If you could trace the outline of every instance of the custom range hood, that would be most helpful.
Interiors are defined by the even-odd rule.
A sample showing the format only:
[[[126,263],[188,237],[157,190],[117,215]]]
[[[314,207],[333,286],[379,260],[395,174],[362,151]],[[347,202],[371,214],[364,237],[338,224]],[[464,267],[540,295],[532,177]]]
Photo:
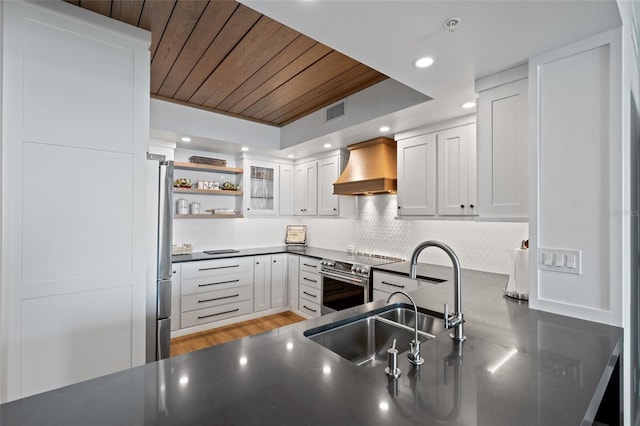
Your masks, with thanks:
[[[343,172],[334,184],[334,194],[345,195],[392,194],[397,193],[397,163],[396,141],[390,138],[381,137],[348,146],[350,153],[348,162]]]

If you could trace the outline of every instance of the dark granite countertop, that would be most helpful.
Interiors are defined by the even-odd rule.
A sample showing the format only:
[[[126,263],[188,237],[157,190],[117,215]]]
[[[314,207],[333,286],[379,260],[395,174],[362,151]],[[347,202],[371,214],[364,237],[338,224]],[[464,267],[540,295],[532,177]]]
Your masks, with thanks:
[[[198,252],[187,255],[176,255],[172,256],[172,263],[179,263],[195,261],[221,259],[235,257],[255,256],[264,255],[284,253],[289,253],[303,255],[320,259],[325,258],[332,258],[336,256],[343,256],[344,252],[326,249],[316,248],[304,246],[276,246],[271,247],[240,249],[233,253],[213,254],[209,254],[202,252]]]
[[[243,339],[142,366],[1,405],[0,424],[6,425],[243,425],[250,424],[273,425],[409,425],[578,425],[593,418],[621,350],[622,329],[529,309],[526,304],[502,296],[506,276],[462,270],[462,302],[467,340],[461,345],[452,341],[446,333],[422,344],[422,356],[427,360],[418,370],[409,365],[405,352],[399,355],[400,379],[388,381],[382,367],[358,367],[305,337],[304,331],[386,306],[383,300]],[[442,303],[453,303],[450,283],[432,284],[426,283],[412,293],[420,307],[442,312]],[[403,264],[377,268],[402,273]],[[449,268],[425,266],[429,272],[447,273]]]

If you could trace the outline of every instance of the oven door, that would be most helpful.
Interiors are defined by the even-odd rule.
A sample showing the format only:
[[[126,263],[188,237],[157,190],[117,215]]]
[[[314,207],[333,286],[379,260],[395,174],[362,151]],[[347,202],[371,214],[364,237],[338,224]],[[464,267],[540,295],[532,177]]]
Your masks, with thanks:
[[[325,271],[321,271],[320,274],[322,278],[322,306],[321,311],[323,315],[329,313],[361,305],[368,301],[368,279],[338,273]]]

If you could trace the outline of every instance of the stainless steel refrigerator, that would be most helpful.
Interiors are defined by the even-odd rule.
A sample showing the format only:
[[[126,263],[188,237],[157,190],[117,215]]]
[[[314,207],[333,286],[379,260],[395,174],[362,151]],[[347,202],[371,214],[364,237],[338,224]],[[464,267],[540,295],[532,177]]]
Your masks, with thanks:
[[[150,232],[155,238],[151,243],[155,248],[154,268],[150,269],[150,274],[155,275],[155,279],[151,278],[148,294],[147,313],[147,323],[146,356],[147,362],[168,358],[170,354],[172,263],[171,253],[173,225],[172,209],[173,205],[172,197],[173,179],[173,162],[165,160],[163,155],[152,154],[148,153],[147,158],[150,164],[149,169],[149,182],[153,182],[155,178],[157,193],[151,188],[149,207]],[[157,216],[153,214],[157,211]]]

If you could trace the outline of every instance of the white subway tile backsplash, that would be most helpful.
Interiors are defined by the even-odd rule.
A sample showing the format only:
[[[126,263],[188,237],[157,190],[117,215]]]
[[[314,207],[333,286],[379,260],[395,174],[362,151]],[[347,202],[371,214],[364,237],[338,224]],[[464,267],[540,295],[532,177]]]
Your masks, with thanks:
[[[360,197],[357,217],[348,219],[308,217],[256,218],[232,219],[183,219],[174,221],[174,242],[178,244],[183,242],[192,243],[195,251],[224,248],[266,247],[283,244],[286,224],[306,224],[308,228],[308,244],[315,247],[346,251],[347,246],[353,245],[356,250],[404,258],[409,258],[414,247],[420,242],[432,239],[441,241],[451,246],[458,256],[463,268],[508,274],[511,268],[510,249],[520,247],[521,240],[528,238],[528,223],[477,222],[469,220],[408,220],[396,219],[397,198],[394,194]],[[420,255],[420,261],[446,265],[450,264],[448,257],[438,249],[427,249]]]

